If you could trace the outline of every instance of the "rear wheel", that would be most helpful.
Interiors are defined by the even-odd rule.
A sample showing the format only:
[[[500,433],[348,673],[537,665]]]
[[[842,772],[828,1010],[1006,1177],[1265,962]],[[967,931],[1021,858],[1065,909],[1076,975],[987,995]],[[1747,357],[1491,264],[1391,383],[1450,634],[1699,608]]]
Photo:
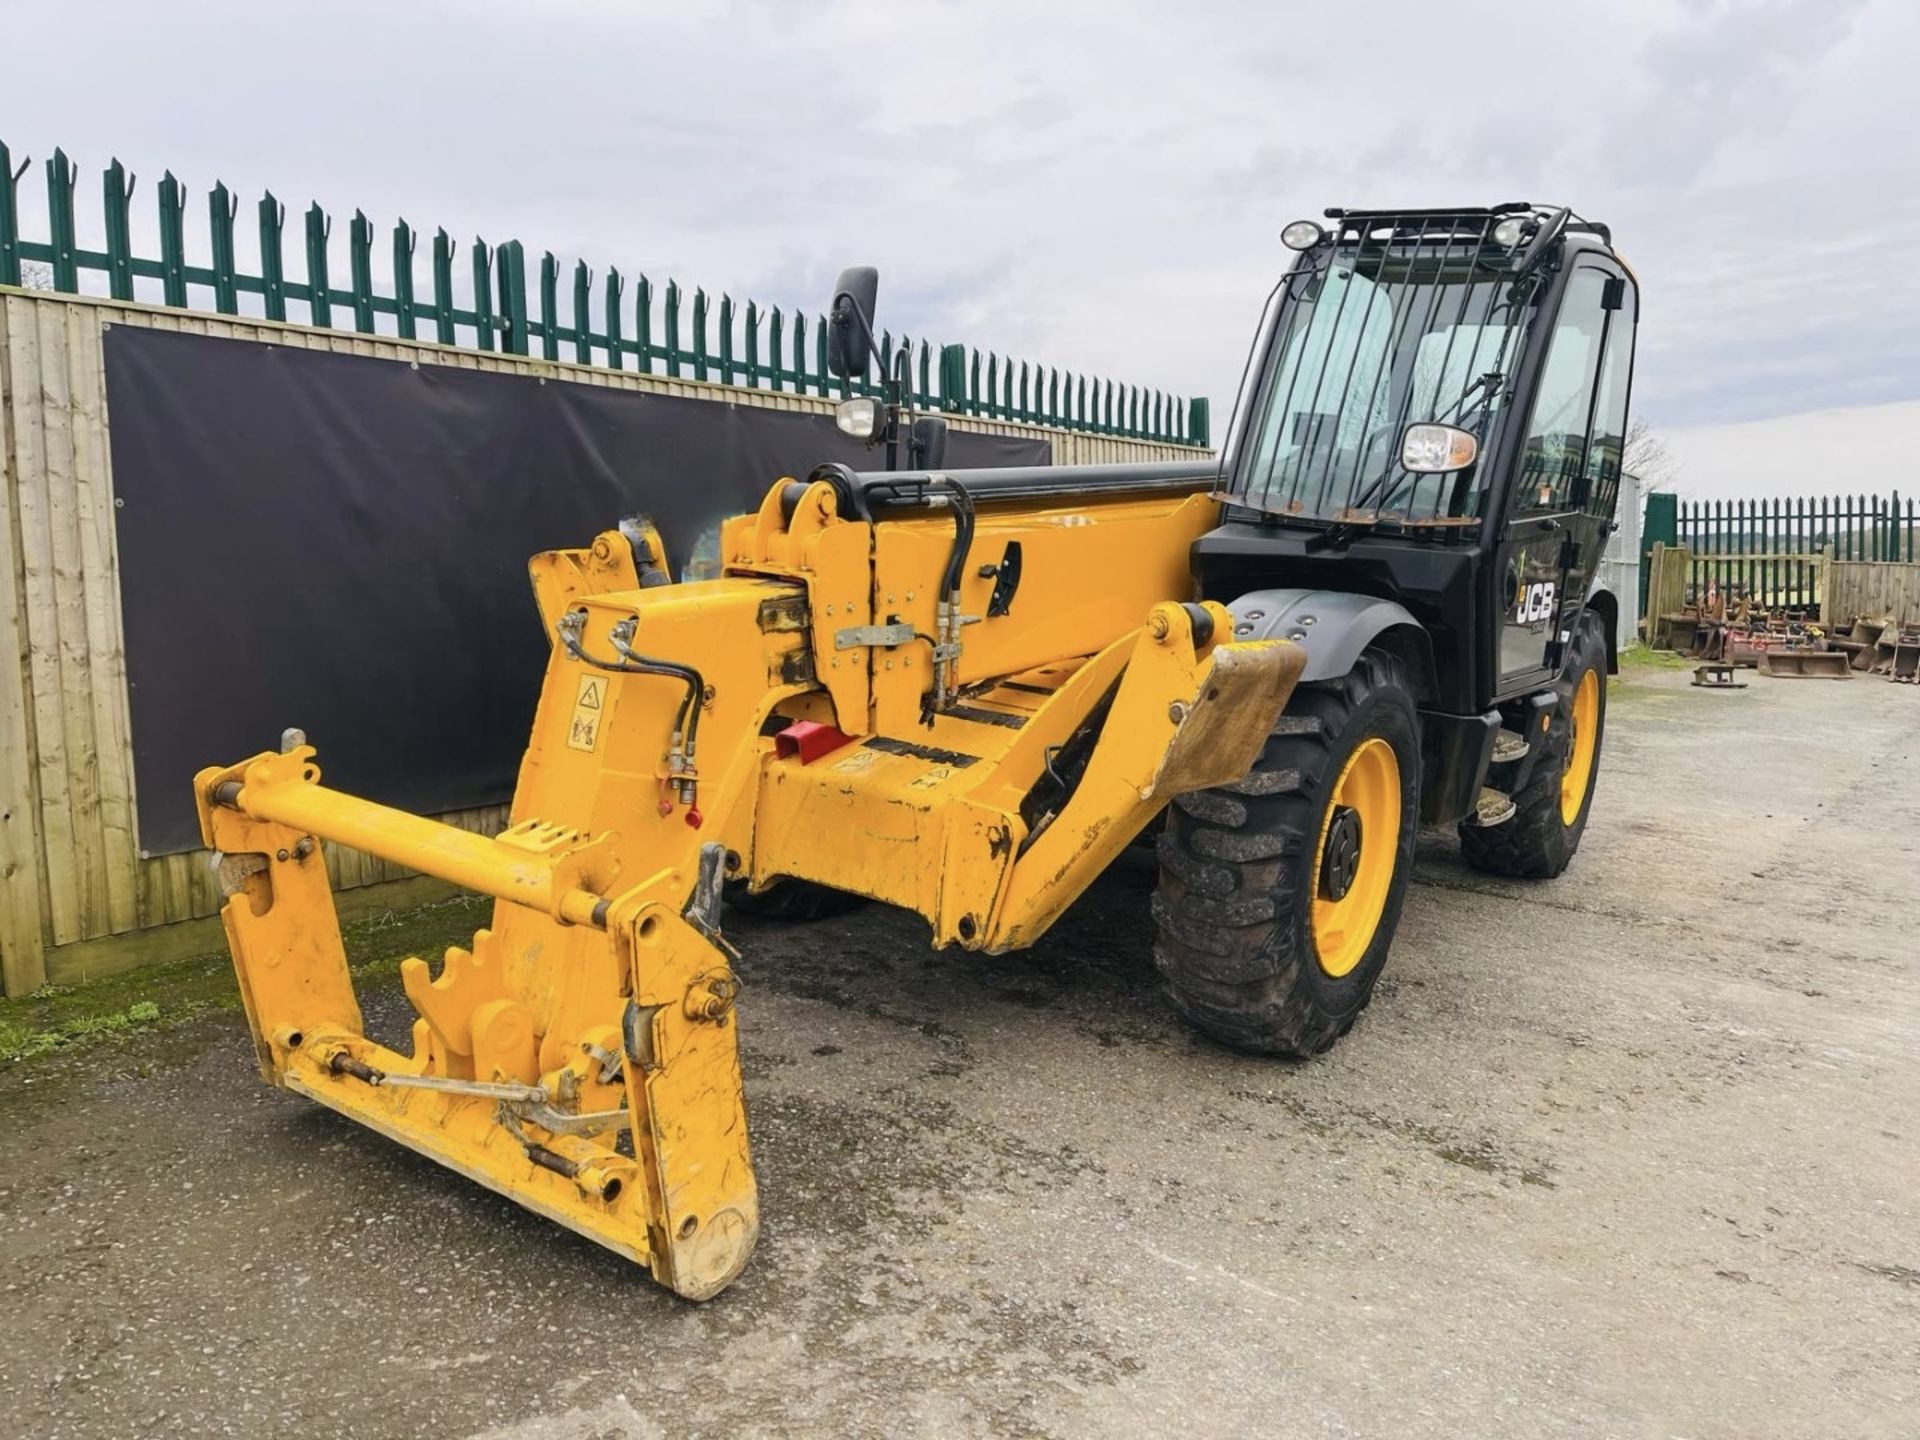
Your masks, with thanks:
[[[1299,686],[1249,776],[1237,784],[1175,798],[1159,843],[1161,875],[1152,906],[1157,927],[1156,962],[1175,1006],[1197,1028],[1230,1046],[1259,1053],[1304,1056],[1322,1052],[1347,1031],[1367,1003],[1390,948],[1411,867],[1418,808],[1420,756],[1414,695],[1400,661],[1384,651],[1368,650],[1343,679]]]
[[[1537,760],[1527,785],[1512,796],[1516,813],[1500,825],[1486,827],[1464,822],[1459,828],[1462,857],[1477,870],[1513,878],[1553,878],[1564,871],[1578,848],[1590,812],[1604,735],[1606,700],[1606,654],[1604,624],[1596,612],[1585,610],[1574,626],[1567,663],[1556,685],[1561,697],[1560,709],[1549,731],[1547,752]],[[1498,769],[1491,780],[1499,785]]]

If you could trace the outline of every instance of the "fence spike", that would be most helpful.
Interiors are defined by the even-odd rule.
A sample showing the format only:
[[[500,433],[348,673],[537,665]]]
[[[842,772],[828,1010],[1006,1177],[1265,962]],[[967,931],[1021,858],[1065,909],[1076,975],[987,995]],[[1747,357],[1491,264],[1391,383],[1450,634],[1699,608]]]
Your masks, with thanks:
[[[269,190],[264,193],[257,205],[263,303],[267,319],[282,322],[286,321],[284,255],[283,251],[285,207]],[[131,299],[131,280],[129,276],[128,285]]]
[[[116,156],[103,175],[103,194],[110,295],[117,300],[130,301],[135,298],[130,231],[131,199],[136,178],[129,175]],[[263,228],[263,262],[265,257]],[[285,319],[283,314],[271,318]]]
[[[493,303],[494,289],[493,266],[494,255],[482,237],[476,237],[471,248],[471,270],[477,346],[484,351],[491,352],[495,349],[497,323]]]
[[[505,327],[503,347],[508,353],[526,355],[530,353],[531,331],[526,284],[525,253],[523,244],[516,239],[504,243],[495,252],[499,286],[499,307]]]
[[[624,369],[622,331],[620,315],[624,281],[616,268],[610,266],[605,277],[603,306],[605,318],[607,365],[616,370]]]
[[[397,333],[401,338],[411,340],[417,338],[413,262],[417,246],[417,233],[403,217],[395,223],[392,237],[395,315]]]
[[[708,299],[703,287],[696,286],[692,311],[694,373],[697,380],[705,381],[709,378],[708,369],[709,358],[707,336]]]
[[[679,316],[681,293],[676,281],[670,277],[665,290],[663,317],[665,332],[664,338],[668,376],[678,378],[681,374],[681,358]]]
[[[305,215],[306,267],[311,325],[324,328],[331,328],[331,293],[327,250],[331,226],[327,215],[316,201],[311,203]]]
[[[436,340],[442,345],[455,345],[457,341],[454,315],[453,272],[454,242],[445,227],[438,227],[434,236],[431,258],[435,328]]]
[[[539,290],[540,316],[537,326],[541,339],[543,359],[557,362],[559,345],[558,298],[558,262],[552,251],[543,252],[538,280]]]
[[[774,305],[769,312],[768,327],[768,347],[770,371],[770,388],[778,393],[784,391],[783,354],[783,315],[780,307]]]
[[[966,347],[958,344],[942,344],[939,353],[939,383],[940,389],[939,406],[942,411],[951,414],[963,414],[967,404]]]
[[[184,250],[184,189],[170,170],[165,172],[157,190],[164,303],[172,307],[184,307],[187,302]]]
[[[23,161],[18,172],[13,169],[10,147],[0,141],[0,284],[18,287],[21,283],[18,219],[17,182],[29,162]]]
[[[75,293],[78,289],[74,205],[77,172],[62,148],[56,148],[52,157],[45,163],[52,258],[51,265],[54,289],[64,293]]]
[[[749,298],[745,309],[743,333],[745,382],[749,387],[759,387],[761,379],[759,372],[759,332],[760,316],[756,302]]]
[[[576,362],[583,365],[591,364],[593,335],[590,322],[591,272],[583,259],[577,259],[574,273],[573,300],[573,337]]]
[[[723,291],[718,309],[719,330],[718,341],[718,365],[721,384],[733,385],[735,373],[733,345],[733,334],[734,308],[729,294]]]
[[[362,333],[375,333],[371,271],[372,224],[360,209],[356,209],[350,225],[350,280],[356,329]]]
[[[643,374],[651,374],[655,350],[653,345],[651,324],[654,289],[649,278],[643,273],[637,278],[635,312],[636,320],[636,368]]]
[[[235,244],[234,227],[237,214],[237,200],[223,182],[217,180],[209,196],[209,230],[216,310],[226,314],[237,314],[237,288],[235,282]]]

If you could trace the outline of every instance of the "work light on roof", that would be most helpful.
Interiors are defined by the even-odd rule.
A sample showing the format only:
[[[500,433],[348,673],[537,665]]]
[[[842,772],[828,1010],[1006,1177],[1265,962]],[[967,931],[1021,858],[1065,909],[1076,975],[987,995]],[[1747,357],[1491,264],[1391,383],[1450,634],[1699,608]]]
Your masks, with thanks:
[[[1281,233],[1282,243],[1294,251],[1304,251],[1311,248],[1322,240],[1325,233],[1320,225],[1310,220],[1300,220],[1288,224]]]
[[[1516,247],[1524,236],[1526,225],[1524,217],[1507,217],[1495,225],[1492,231],[1492,238],[1495,244],[1508,249]]]

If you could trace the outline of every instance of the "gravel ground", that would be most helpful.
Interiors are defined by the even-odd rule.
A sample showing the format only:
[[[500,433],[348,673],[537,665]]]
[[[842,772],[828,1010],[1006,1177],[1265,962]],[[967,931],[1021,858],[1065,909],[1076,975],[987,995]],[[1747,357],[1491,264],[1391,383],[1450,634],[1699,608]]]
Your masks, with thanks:
[[[930,953],[919,921],[875,908],[806,927],[735,923],[747,959],[742,1024],[766,1226],[755,1261],[735,1288],[705,1307],[680,1303],[619,1260],[329,1113],[259,1085],[237,1013],[0,1072],[1,1431],[26,1436],[206,1433],[580,1437],[759,1434],[1916,1436],[1920,1423],[1920,693],[1878,682],[1757,681],[1730,695],[1689,690],[1684,673],[1642,672],[1616,690],[1595,815],[1573,870],[1545,887],[1492,881],[1463,869],[1450,836],[1426,839],[1395,952],[1372,1009],[1334,1053],[1302,1066],[1239,1057],[1187,1035],[1154,990],[1146,912],[1149,866],[1125,859],[1032,954],[991,959]]]

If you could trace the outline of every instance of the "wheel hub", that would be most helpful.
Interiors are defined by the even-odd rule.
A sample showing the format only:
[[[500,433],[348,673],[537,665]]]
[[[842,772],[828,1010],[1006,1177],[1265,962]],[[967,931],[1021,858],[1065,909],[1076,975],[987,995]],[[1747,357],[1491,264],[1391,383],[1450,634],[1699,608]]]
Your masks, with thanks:
[[[1358,811],[1350,806],[1336,805],[1331,816],[1325,842],[1319,881],[1320,897],[1330,902],[1339,902],[1349,893],[1358,872],[1361,852],[1362,828]]]

